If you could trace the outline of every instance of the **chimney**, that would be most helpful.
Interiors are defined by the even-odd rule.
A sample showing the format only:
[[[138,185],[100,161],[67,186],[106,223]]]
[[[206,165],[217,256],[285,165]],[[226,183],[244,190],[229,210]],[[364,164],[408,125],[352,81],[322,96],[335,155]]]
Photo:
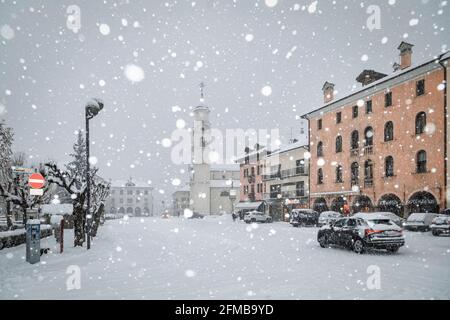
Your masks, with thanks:
[[[393,71],[396,72],[401,69],[400,63],[399,65],[396,61],[393,65]]]
[[[398,48],[399,51],[400,49],[400,69],[402,70],[411,66],[412,64],[412,48],[414,45],[407,43],[402,41]]]
[[[381,79],[387,76],[388,75],[372,70],[364,70],[356,79],[356,81],[362,84],[362,86],[365,86]]]
[[[324,96],[324,103],[326,104],[330,102],[334,99],[334,84],[329,82],[325,82],[322,89]]]

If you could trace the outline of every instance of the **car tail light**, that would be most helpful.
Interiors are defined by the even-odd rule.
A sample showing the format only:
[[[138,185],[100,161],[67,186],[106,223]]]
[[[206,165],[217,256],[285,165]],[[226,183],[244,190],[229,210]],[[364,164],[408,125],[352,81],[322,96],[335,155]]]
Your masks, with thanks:
[[[381,230],[365,229],[365,236],[368,236],[372,234],[380,233],[384,232]]]

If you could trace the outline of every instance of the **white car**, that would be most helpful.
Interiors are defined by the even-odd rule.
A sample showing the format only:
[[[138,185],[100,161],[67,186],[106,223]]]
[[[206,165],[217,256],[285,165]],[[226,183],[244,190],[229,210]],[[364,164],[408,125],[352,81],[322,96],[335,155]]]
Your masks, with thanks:
[[[439,215],[436,213],[413,213],[408,217],[406,222],[404,223],[404,227],[406,230],[415,231],[429,231],[432,223],[433,219],[437,217]]]
[[[272,221],[272,217],[270,217],[270,216],[258,211],[253,211],[249,212],[245,215],[244,220],[247,223],[258,223],[256,222],[265,223],[271,223]]]
[[[446,214],[441,214],[434,218],[431,225],[430,226],[433,236],[438,236],[442,234],[450,234],[450,215]]]
[[[338,212],[332,211],[325,211],[321,213],[320,214],[318,222],[319,226],[323,226],[324,225],[329,224],[334,221],[335,221],[343,216]]]

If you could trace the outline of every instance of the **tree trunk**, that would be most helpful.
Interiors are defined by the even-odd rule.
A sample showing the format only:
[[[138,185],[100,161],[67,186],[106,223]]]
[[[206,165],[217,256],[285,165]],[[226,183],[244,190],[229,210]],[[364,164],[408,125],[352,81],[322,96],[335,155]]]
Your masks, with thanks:
[[[27,219],[27,209],[26,207],[22,207],[23,215],[23,224],[26,225]]]
[[[8,201],[6,204],[6,212],[7,226],[8,230],[12,230],[13,226],[13,223],[11,217],[11,202]]]
[[[85,235],[84,224],[85,226],[84,211],[82,205],[78,204],[77,204],[75,205],[74,206],[74,210],[73,214],[74,218],[74,246],[83,246],[83,244],[85,240]]]
[[[102,203],[99,207],[97,211],[94,213],[94,217],[93,222],[91,226],[91,233],[92,237],[95,237],[97,234],[98,228],[100,224],[101,218],[102,214],[103,216],[104,208],[104,204]]]

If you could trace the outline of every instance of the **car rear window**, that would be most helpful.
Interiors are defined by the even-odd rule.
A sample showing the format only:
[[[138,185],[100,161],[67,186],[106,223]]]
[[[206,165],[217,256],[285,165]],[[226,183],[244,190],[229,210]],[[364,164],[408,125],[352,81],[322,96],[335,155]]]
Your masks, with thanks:
[[[414,213],[410,215],[407,220],[414,221],[421,221],[425,220],[425,218],[426,214],[424,213]]]
[[[392,225],[392,224],[391,220],[387,219],[370,219],[372,220],[368,220],[369,224],[376,225]]]

